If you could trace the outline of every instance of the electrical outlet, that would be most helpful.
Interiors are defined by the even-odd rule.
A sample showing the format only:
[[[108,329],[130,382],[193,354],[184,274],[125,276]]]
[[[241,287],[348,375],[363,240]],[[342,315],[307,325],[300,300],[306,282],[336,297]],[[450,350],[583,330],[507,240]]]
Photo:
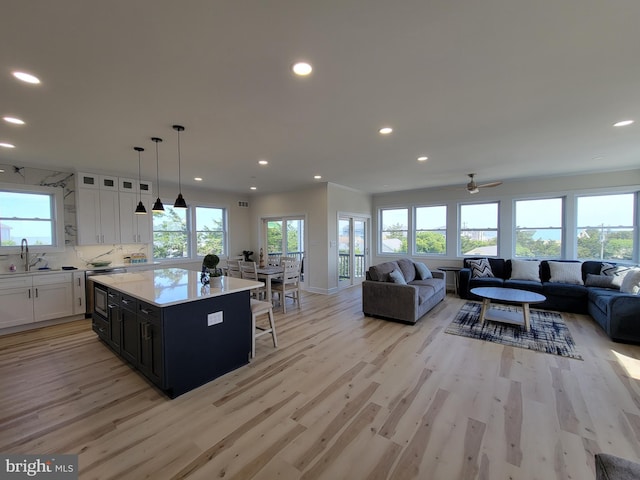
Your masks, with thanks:
[[[223,322],[223,311],[218,311],[220,312],[216,312],[208,314],[207,318],[208,324],[208,326],[211,326],[219,324]]]

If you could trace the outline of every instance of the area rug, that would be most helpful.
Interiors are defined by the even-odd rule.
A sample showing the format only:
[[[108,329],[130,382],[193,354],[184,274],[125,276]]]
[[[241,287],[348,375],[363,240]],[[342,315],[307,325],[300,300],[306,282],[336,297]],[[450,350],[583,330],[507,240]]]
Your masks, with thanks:
[[[528,349],[582,360],[582,356],[577,351],[572,337],[560,314],[556,312],[530,309],[531,330],[527,333],[519,326],[490,321],[485,321],[484,325],[480,325],[479,320],[481,303],[467,302],[461,309],[445,332],[451,334],[459,335],[506,345]],[[492,304],[492,308],[513,311],[521,311],[520,307],[496,304]]]

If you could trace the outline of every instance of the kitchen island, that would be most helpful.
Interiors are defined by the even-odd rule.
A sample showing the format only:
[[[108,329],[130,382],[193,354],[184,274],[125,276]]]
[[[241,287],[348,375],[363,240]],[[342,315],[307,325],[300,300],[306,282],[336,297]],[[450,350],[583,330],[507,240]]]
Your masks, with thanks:
[[[251,351],[252,332],[251,327],[250,290],[262,286],[260,282],[222,276],[221,287],[202,285],[199,272],[178,268],[167,268],[133,273],[120,273],[95,277],[94,296],[93,329],[110,348],[137,369],[172,399],[248,363]]]

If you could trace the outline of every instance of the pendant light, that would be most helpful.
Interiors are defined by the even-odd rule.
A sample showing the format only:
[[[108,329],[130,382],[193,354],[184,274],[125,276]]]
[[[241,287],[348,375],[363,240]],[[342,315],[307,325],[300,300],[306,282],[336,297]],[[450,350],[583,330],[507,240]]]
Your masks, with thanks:
[[[174,208],[182,208],[186,209],[187,207],[186,203],[181,192],[181,161],[180,138],[180,132],[184,131],[186,127],[179,125],[173,125],[173,129],[177,131],[177,136],[178,140],[177,144],[178,146],[178,155],[179,177],[179,194],[174,204]]]
[[[141,192],[139,188],[139,202],[136,208],[134,213],[139,215],[147,213],[146,209],[143,204],[141,200]],[[138,152],[139,174],[139,184],[141,181],[141,153],[145,149],[141,147],[134,147],[134,150]]]
[[[160,138],[156,137],[152,137],[151,139],[156,145],[156,155],[157,177],[157,192],[158,196],[152,208],[152,212],[164,212],[164,207],[160,199],[159,178],[159,162],[158,147],[158,143],[164,141]]]

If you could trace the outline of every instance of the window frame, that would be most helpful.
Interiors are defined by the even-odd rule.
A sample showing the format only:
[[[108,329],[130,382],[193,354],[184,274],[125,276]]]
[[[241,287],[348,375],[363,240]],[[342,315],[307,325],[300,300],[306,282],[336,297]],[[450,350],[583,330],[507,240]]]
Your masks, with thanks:
[[[155,235],[156,231],[152,223],[152,243],[151,247],[153,260],[162,263],[189,262],[198,261],[204,258],[205,255],[198,255],[198,233],[205,230],[197,230],[198,226],[197,213],[198,208],[216,209],[222,211],[222,219],[223,227],[222,232],[223,252],[213,252],[220,256],[224,256],[228,255],[229,233],[229,208],[225,206],[215,205],[198,202],[187,206],[185,214],[186,222],[185,232],[187,237],[186,244],[188,255],[181,257],[160,258],[154,256],[155,244]],[[163,201],[166,207],[173,208],[169,201]]]
[[[496,258],[500,257],[500,238],[501,232],[500,225],[501,205],[501,201],[497,200],[489,200],[481,202],[472,202],[458,203],[457,214],[457,253],[460,258],[465,258],[477,256]],[[470,253],[465,255],[462,251],[462,233],[466,231],[495,231],[496,237],[496,251],[495,255]],[[481,205],[496,205],[496,228],[484,228],[480,230],[477,228],[462,228],[462,211],[464,207],[467,207]]]
[[[575,195],[574,206],[575,211],[572,237],[575,247],[575,259],[582,261],[596,260],[598,261],[620,263],[632,263],[637,262],[639,257],[640,239],[639,233],[640,229],[639,225],[640,219],[640,191],[636,190],[611,190],[607,191],[588,193],[590,192],[580,193]],[[631,205],[632,209],[631,215],[632,225],[613,225],[608,227],[615,229],[631,229],[632,249],[630,259],[622,259],[603,257],[604,258],[579,257],[579,251],[578,238],[580,230],[584,230],[588,228],[598,228],[597,224],[593,226],[589,225],[584,226],[579,224],[579,200],[582,198],[587,198],[620,196],[623,195],[631,195],[632,199]]]
[[[51,225],[52,245],[41,245],[29,243],[29,247],[30,251],[35,253],[56,252],[61,252],[65,251],[65,231],[64,208],[64,192],[59,188],[45,186],[16,184],[10,183],[0,183],[0,191],[10,193],[23,194],[46,195],[50,197]],[[0,246],[0,255],[14,254],[19,253],[21,248],[19,244],[18,245]],[[11,217],[4,217],[5,220],[11,220]]]
[[[378,229],[378,254],[382,256],[407,256],[411,250],[410,245],[411,240],[410,236],[411,228],[411,210],[409,206],[401,206],[399,207],[382,207],[378,209],[379,228]],[[393,231],[404,231],[407,242],[407,247],[406,251],[396,252],[386,252],[382,250],[384,232],[391,232]],[[385,211],[390,211],[393,210],[406,210],[406,219],[407,223],[406,230],[384,230],[383,216]]]
[[[222,219],[222,228],[220,231],[222,235],[222,241],[223,247],[221,252],[207,252],[210,253],[214,253],[219,256],[228,256],[228,209],[223,207],[217,206],[198,204],[196,204],[188,208],[192,208],[192,219],[193,231],[194,229],[192,252],[194,253],[193,257],[197,259],[203,258],[207,254],[199,255],[198,252],[198,233],[207,231],[203,230],[198,230],[197,208],[207,209],[220,210]]]
[[[552,259],[565,258],[566,254],[566,233],[567,229],[566,214],[567,196],[554,195],[553,196],[537,197],[530,197],[514,198],[512,202],[513,207],[512,228],[513,233],[512,242],[512,250],[511,257],[515,259],[528,259],[532,258],[541,259]],[[560,227],[538,226],[518,227],[517,222],[517,214],[518,216],[517,206],[518,202],[527,202],[544,201],[547,200],[560,200]],[[519,231],[526,231],[528,230],[560,230],[560,251],[558,255],[545,256],[541,255],[527,256],[517,256],[517,236]]]
[[[427,205],[417,205],[412,208],[413,218],[413,222],[411,230],[412,235],[411,240],[412,246],[411,250],[413,255],[421,257],[446,257],[448,252],[448,206],[445,204],[431,204]],[[427,209],[429,208],[444,208],[445,224],[443,228],[435,229],[418,229],[418,209]],[[444,252],[440,253],[428,252],[419,252],[417,248],[417,237],[419,232],[434,232],[438,233],[443,232],[445,247]]]

